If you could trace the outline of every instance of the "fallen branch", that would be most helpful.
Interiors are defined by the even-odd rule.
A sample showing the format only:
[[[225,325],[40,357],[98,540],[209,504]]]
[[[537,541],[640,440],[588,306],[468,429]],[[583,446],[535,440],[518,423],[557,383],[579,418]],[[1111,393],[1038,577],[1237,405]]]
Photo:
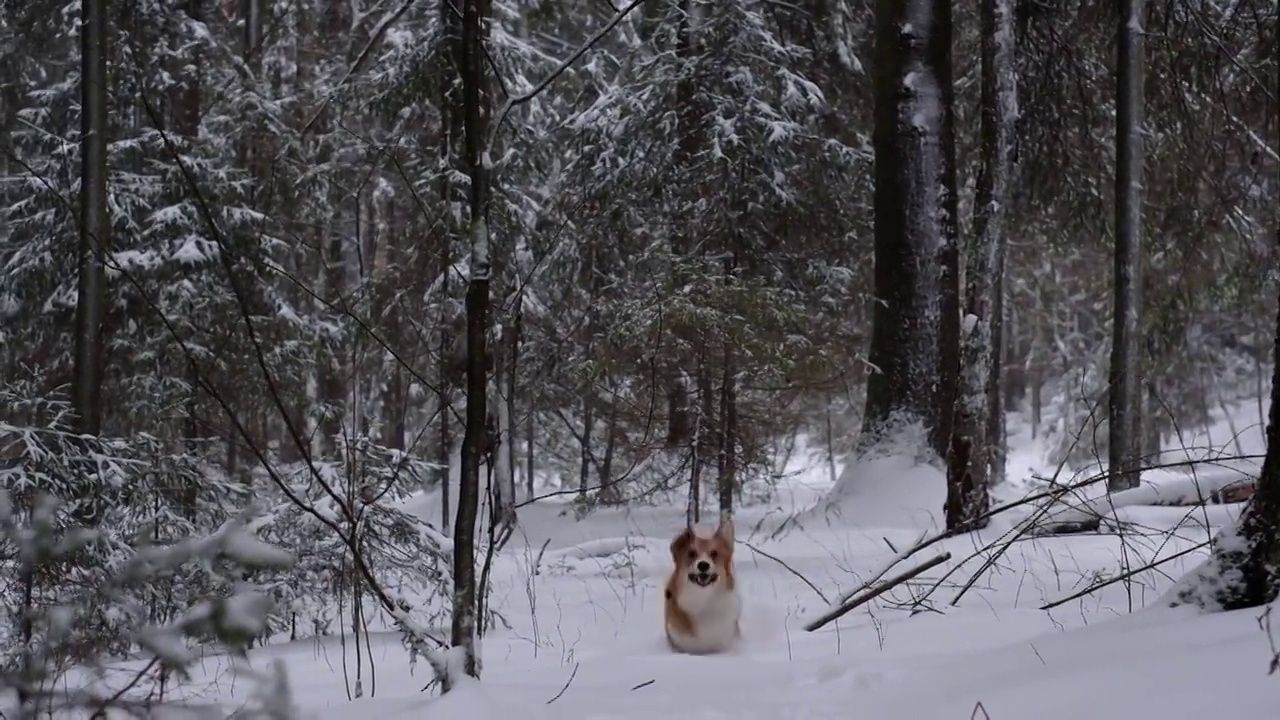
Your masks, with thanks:
[[[952,556],[950,552],[946,552],[914,568],[884,581],[879,585],[859,597],[850,600],[833,610],[804,626],[805,630],[809,632],[815,631],[893,588],[912,579],[934,567],[950,560]]]
[[[920,536],[917,541],[904,551],[893,550],[896,554],[865,582],[842,595],[837,604],[842,605],[851,599],[877,583],[893,568],[908,558],[932,545],[945,539],[951,535],[947,533],[937,533],[931,537],[926,529]],[[892,545],[885,537],[885,542],[893,549]]]

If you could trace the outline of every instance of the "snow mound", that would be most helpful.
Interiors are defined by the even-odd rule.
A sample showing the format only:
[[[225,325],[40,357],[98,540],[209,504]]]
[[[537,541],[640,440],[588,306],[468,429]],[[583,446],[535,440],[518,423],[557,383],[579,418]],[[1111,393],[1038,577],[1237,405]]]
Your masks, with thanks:
[[[851,527],[881,527],[935,529],[943,527],[942,513],[946,495],[945,474],[940,468],[908,454],[893,454],[856,459],[846,466],[829,497],[813,511]]]

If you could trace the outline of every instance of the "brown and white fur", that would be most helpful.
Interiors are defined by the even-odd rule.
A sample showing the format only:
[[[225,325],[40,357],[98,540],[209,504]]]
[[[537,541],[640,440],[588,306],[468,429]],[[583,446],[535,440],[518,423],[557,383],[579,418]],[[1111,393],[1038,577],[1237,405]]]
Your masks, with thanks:
[[[690,654],[708,654],[724,652],[732,648],[740,638],[740,601],[736,588],[733,567],[734,528],[731,520],[725,520],[714,532],[704,529],[687,528],[672,541],[671,552],[675,567],[666,584],[665,597],[665,629],[669,645],[673,651]]]

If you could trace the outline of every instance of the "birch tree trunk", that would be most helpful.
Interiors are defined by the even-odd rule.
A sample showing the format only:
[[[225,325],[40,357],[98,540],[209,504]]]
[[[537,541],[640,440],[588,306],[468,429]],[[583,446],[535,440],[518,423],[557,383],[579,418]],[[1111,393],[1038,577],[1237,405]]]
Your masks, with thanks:
[[[497,437],[494,443],[492,480],[494,484],[491,496],[493,504],[493,516],[499,528],[516,522],[515,497],[515,439],[513,423],[513,414],[516,362],[515,356],[516,344],[514,329],[502,324],[497,332],[497,346],[493,387],[496,406],[494,412]]]
[[[1000,331],[1014,128],[1017,112],[1013,0],[983,0],[981,8],[982,42],[982,96],[981,107],[982,162],[974,214],[974,235],[967,252],[965,327],[961,384],[947,466],[946,526],[949,530],[974,529],[985,526],[986,520],[978,521],[990,508],[989,491],[1001,436],[995,415],[1002,413],[999,370],[1001,349]]]
[[[1137,487],[1141,446],[1141,361],[1140,357],[1142,260],[1141,228],[1142,216],[1142,167],[1144,159],[1142,131],[1144,113],[1143,20],[1146,0],[1122,0],[1120,8],[1117,63],[1115,209],[1114,302],[1113,335],[1110,362],[1108,477],[1107,486],[1111,492]]]

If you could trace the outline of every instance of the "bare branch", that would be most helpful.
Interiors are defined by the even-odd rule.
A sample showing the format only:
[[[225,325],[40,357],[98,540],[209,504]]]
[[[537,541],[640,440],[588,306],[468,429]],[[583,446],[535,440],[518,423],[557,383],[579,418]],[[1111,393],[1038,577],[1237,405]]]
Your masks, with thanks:
[[[527,103],[539,95],[553,82],[599,42],[636,8],[647,0],[632,0],[627,5],[617,11],[612,18],[573,53],[529,91],[507,99],[501,108],[490,130],[488,141],[485,146],[486,151],[493,147],[493,142],[508,114],[517,107]]]
[[[946,552],[912,569],[886,580],[878,586],[865,594],[829,612],[804,626],[805,630],[811,632],[815,631],[893,588],[912,579],[934,567],[950,560],[952,556],[950,552]]]

